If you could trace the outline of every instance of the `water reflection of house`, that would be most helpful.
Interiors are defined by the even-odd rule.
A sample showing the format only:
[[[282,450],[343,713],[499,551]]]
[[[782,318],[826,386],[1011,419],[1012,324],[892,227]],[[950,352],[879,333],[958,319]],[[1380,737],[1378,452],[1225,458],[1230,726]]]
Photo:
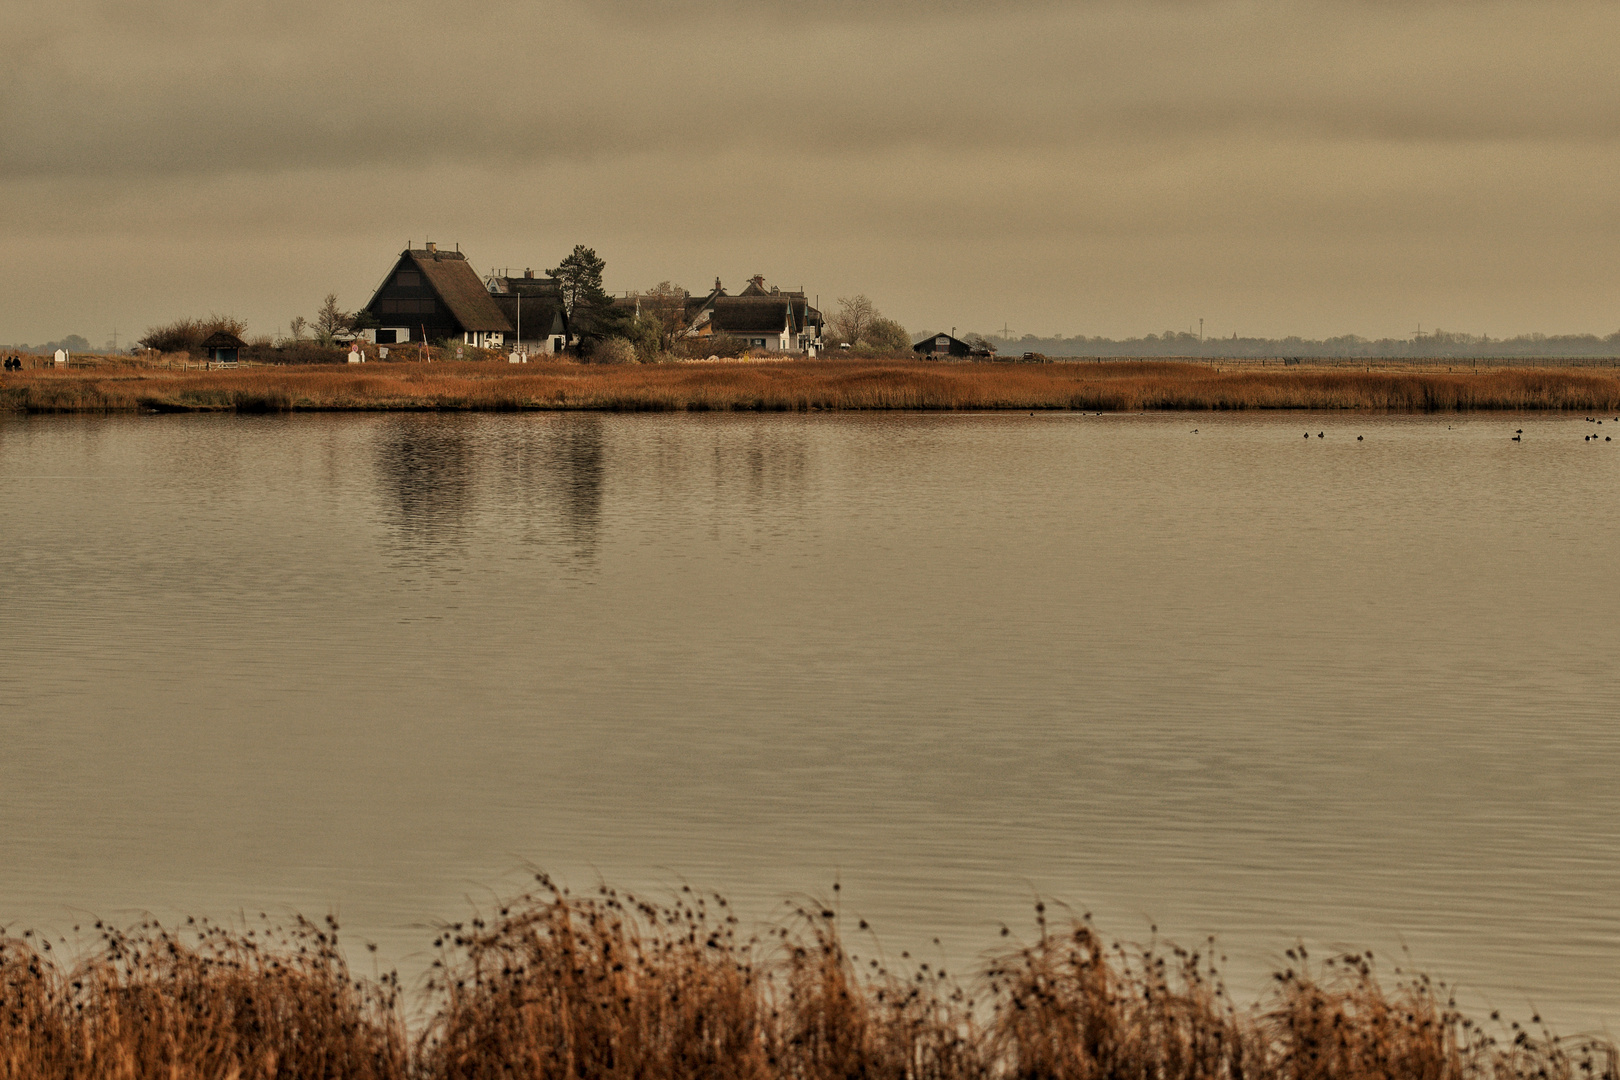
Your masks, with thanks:
[[[514,328],[461,252],[440,252],[432,242],[423,249],[406,249],[362,311],[376,321],[375,341],[384,344],[446,339],[486,348],[501,347]]]
[[[488,293],[513,327],[513,336],[510,341],[532,352],[553,353],[563,351],[569,339],[568,317],[563,302],[560,281],[551,277],[537,277],[527,268],[520,277],[513,277],[509,271],[502,275],[491,275],[485,283]]]
[[[474,508],[481,443],[475,438],[476,418],[463,415],[426,413],[391,417],[380,426],[375,461],[380,490],[388,492],[389,535],[399,554],[436,557],[448,551],[464,533]]]

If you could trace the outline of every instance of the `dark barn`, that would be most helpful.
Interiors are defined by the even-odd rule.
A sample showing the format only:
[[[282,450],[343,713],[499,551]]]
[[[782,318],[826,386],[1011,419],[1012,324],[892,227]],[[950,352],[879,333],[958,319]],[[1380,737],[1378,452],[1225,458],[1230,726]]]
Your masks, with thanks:
[[[923,356],[944,356],[966,358],[974,356],[976,352],[972,346],[948,334],[942,333],[927,337],[913,345],[913,351]]]

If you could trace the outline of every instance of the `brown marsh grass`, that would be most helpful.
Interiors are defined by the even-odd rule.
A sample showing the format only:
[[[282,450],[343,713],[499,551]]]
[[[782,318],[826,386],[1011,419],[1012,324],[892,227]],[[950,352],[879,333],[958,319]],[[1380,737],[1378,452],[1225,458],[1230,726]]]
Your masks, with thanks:
[[[502,363],[373,363],[362,366],[262,367],[215,371],[116,368],[25,371],[0,378],[0,411],[31,412],[379,410],[581,410],[738,411],[1068,409],[1090,411],[1299,409],[1440,412],[1487,410],[1559,410],[1601,412],[1620,411],[1620,375],[1585,369],[1494,367],[1475,372],[1434,369],[1351,370],[1341,367],[1241,368],[1169,361],[1124,361],[1033,364],[955,363],[837,358],[832,360],[599,366],[559,361],[514,366]]]
[[[407,1034],[397,976],[357,979],[346,966],[333,919],[323,927],[298,919],[286,933],[267,923],[229,930],[203,923],[170,930],[148,921],[129,933],[102,928],[94,949],[72,961],[36,938],[0,940],[0,1079],[237,1080],[512,1080],[1412,1080],[1617,1080],[1615,1048],[1599,1040],[1562,1041],[1541,1026],[1475,1022],[1459,1013],[1443,986],[1421,976],[1384,987],[1368,954],[1332,956],[1315,967],[1299,948],[1259,1004],[1240,1007],[1223,985],[1217,951],[1105,943],[1084,919],[1050,926],[1039,904],[1034,941],[1004,948],[973,979],[961,980],[906,955],[888,960],[860,922],[863,957],[846,945],[835,909],[810,902],[780,925],[749,935],[724,899],[688,889],[658,903],[606,888],[576,898],[539,875],[540,888],[483,917],[443,927],[433,942],[434,962],[420,990],[423,1021]]]
[[[0,1076],[8,1080],[103,1078],[110,1080],[331,1077],[377,1080],[406,1076],[408,1061],[395,981],[352,979],[339,949],[336,922],[323,929],[299,918],[288,932],[265,921],[257,928],[232,931],[203,922],[172,929],[148,921],[127,932],[96,924],[100,944],[77,962],[59,967],[49,941],[0,940]]]

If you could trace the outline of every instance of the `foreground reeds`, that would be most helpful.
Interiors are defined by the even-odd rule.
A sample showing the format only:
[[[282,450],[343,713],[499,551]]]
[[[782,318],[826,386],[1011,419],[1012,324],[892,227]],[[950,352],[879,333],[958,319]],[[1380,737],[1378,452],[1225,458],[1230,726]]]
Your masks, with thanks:
[[[52,961],[49,941],[36,950],[28,940],[0,940],[0,1077],[10,1080],[42,1078],[343,1077],[372,1080],[403,1075],[408,1061],[394,980],[352,980],[338,946],[335,924],[325,930],[299,919],[288,933],[266,924],[255,930],[231,931],[204,923],[171,930],[148,922],[126,933],[96,924],[102,943],[93,954],[63,970]]]
[[[517,365],[487,363],[375,364],[349,367],[258,367],[224,372],[105,368],[29,371],[0,377],[0,411],[27,412],[382,410],[895,410],[1069,409],[1091,411],[1307,409],[1448,412],[1512,410],[1620,411],[1620,375],[1592,369],[1492,368],[1474,371],[1388,369],[1359,371],[1339,367],[1235,368],[1162,361],[1020,364],[837,360],[598,366],[559,362]]]
[[[1041,913],[1034,942],[1005,950],[965,982],[906,956],[887,960],[860,923],[863,956],[845,944],[835,911],[810,904],[784,925],[747,937],[723,898],[683,892],[659,904],[604,888],[590,898],[572,898],[541,876],[541,889],[481,918],[443,928],[422,994],[423,1021],[407,1036],[397,977],[355,978],[338,947],[338,928],[297,921],[287,933],[262,923],[228,931],[202,923],[171,931],[149,922],[127,933],[102,928],[96,949],[72,962],[34,938],[0,940],[0,1078],[7,1080],[274,1078],[637,1080],[969,1080],[1472,1080],[1617,1078],[1617,1058],[1610,1044],[1591,1040],[1564,1043],[1542,1028],[1475,1024],[1425,977],[1382,986],[1369,955],[1333,956],[1314,968],[1301,950],[1256,1007],[1237,1006],[1223,986],[1215,952],[1106,945],[1084,921],[1049,927]]]

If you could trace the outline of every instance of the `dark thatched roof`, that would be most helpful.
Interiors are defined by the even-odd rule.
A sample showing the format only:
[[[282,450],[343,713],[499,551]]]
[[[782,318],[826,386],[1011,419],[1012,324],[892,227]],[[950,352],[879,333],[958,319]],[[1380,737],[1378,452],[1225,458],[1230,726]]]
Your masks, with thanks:
[[[711,321],[715,333],[741,334],[760,333],[776,334],[793,328],[791,302],[787,297],[738,297],[716,297]]]
[[[490,291],[492,295],[521,294],[526,298],[530,297],[545,296],[555,297],[560,301],[562,293],[560,280],[550,277],[514,277],[497,275],[490,278]]]
[[[524,340],[536,340],[553,334],[567,334],[566,319],[560,296],[532,295],[513,293],[504,295],[492,295],[491,299],[511,324],[516,332],[520,327]]]
[[[424,278],[465,332],[512,332],[514,328],[493,301],[489,293],[462,253],[421,250],[411,250],[409,256],[422,272]]]
[[[205,350],[220,349],[243,349],[247,347],[246,343],[236,335],[220,329],[200,342],[198,347]]]
[[[568,334],[568,328],[560,281],[551,277],[517,277],[494,275],[488,280],[487,289],[492,300],[515,330],[524,334],[527,341],[556,334]]]

